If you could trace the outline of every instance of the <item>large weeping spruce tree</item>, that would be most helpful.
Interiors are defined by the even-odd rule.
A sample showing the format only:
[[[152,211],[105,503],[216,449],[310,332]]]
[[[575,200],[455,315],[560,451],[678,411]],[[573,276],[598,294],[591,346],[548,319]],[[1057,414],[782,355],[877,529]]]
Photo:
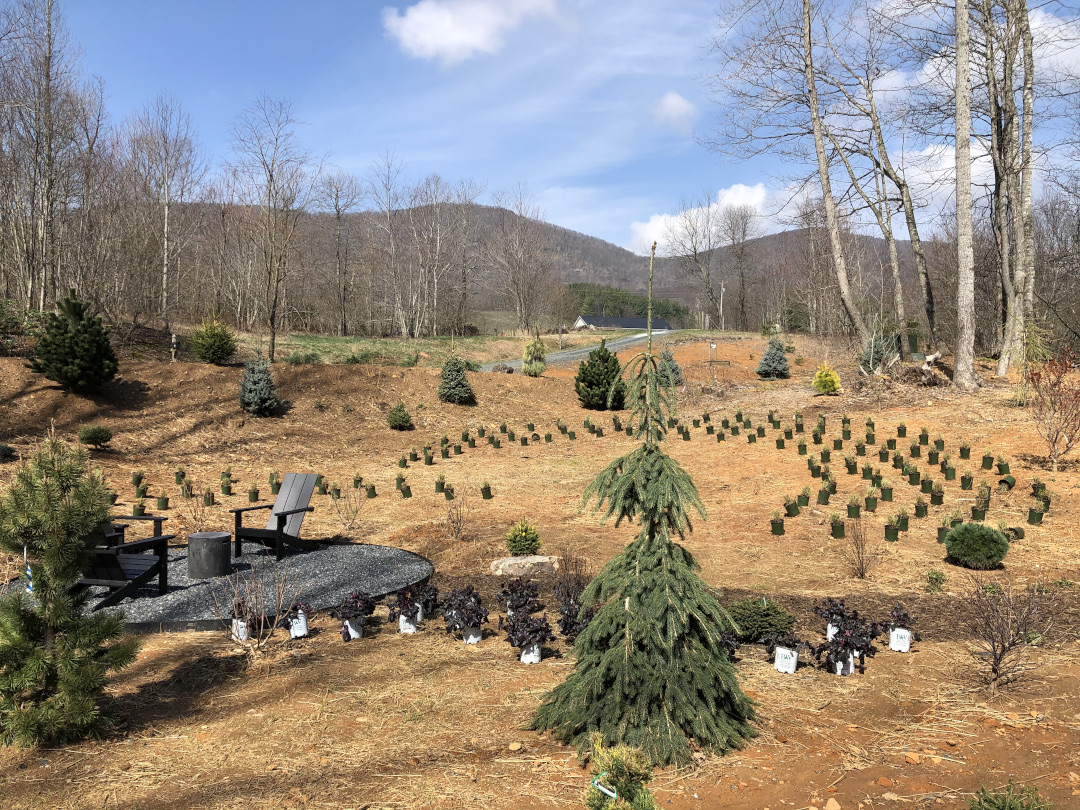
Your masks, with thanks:
[[[608,465],[587,487],[583,498],[605,517],[638,522],[639,536],[601,570],[582,596],[582,605],[599,605],[599,611],[575,643],[576,667],[567,680],[546,696],[531,724],[535,730],[552,730],[556,737],[584,749],[592,732],[600,732],[605,744],[624,744],[642,749],[655,765],[688,762],[692,744],[717,753],[742,746],[753,734],[754,705],[739,688],[733,664],[722,645],[722,634],[734,626],[711,589],[697,575],[698,566],[689,551],[678,543],[691,529],[690,510],[705,518],[705,509],[690,476],[659,448],[668,418],[676,416],[675,390],[660,384],[662,359],[653,352],[651,334],[652,264],[650,260],[649,346],[627,364],[628,380],[626,390],[629,424],[643,445]]]

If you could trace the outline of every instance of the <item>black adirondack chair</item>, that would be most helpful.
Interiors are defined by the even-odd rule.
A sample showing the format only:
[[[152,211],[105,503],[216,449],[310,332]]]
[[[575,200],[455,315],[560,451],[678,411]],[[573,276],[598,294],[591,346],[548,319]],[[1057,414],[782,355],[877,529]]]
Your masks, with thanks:
[[[257,542],[275,549],[277,561],[283,558],[285,544],[307,550],[316,550],[319,546],[316,542],[300,538],[299,533],[305,514],[315,509],[308,504],[316,486],[317,474],[307,474],[285,473],[275,503],[229,510],[235,515],[234,538],[234,557],[241,557],[243,540]],[[264,509],[273,509],[264,529],[242,527],[242,520],[245,513]]]
[[[158,595],[164,595],[168,589],[168,542],[176,536],[163,534],[163,526],[166,516],[124,516],[123,521],[145,521],[153,523],[153,536],[140,540],[126,541],[127,523],[113,523],[103,528],[100,537],[93,542],[83,576],[75,587],[101,586],[109,589],[109,593],[92,607],[94,611],[113,606],[130,596],[134,596],[146,583],[158,578]]]

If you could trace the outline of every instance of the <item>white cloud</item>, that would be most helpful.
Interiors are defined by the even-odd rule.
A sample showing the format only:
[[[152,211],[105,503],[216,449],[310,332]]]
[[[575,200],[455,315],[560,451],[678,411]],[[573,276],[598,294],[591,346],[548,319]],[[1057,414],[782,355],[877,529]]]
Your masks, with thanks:
[[[654,118],[659,124],[671,127],[685,134],[689,134],[698,115],[698,110],[696,106],[677,92],[669,91],[662,96],[653,106],[652,111]]]
[[[647,222],[634,221],[630,223],[631,237],[626,249],[643,255],[648,254],[652,243],[657,241],[659,254],[665,253],[666,234],[678,214],[652,214]],[[743,184],[735,184],[718,192],[716,199],[709,207],[716,210],[729,206],[752,205],[760,215],[764,213],[768,192],[763,183],[758,183],[753,186],[747,186]]]
[[[555,17],[555,0],[422,0],[401,12],[395,7],[383,8],[383,28],[407,54],[416,58],[440,60],[444,66],[454,65],[480,54],[494,55],[503,47],[506,33],[533,17]]]

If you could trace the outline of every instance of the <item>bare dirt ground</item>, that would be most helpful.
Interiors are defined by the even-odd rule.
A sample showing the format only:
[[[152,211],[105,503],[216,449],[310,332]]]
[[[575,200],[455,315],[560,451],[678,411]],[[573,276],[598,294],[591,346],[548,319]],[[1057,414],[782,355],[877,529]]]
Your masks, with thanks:
[[[1047,642],[1031,649],[1033,669],[1020,684],[995,697],[979,686],[965,617],[970,575],[946,562],[935,531],[943,515],[972,495],[950,481],[944,501],[894,543],[878,543],[883,560],[866,581],[852,578],[843,559],[844,541],[829,538],[828,515],[867,483],[844,472],[842,453],[833,455],[840,489],[831,506],[812,508],[787,521],[784,537],[771,536],[768,519],[786,494],[815,483],[793,444],[776,450],[774,430],[754,445],[742,435],[717,444],[701,427],[687,443],[672,435],[667,448],[691,473],[710,512],[687,540],[705,579],[729,600],[766,593],[797,615],[799,632],[816,640],[822,629],[808,608],[826,596],[844,597],[862,613],[883,618],[898,599],[918,618],[923,638],[908,656],[881,651],[862,674],[842,679],[810,666],[789,677],[775,672],[759,646],[743,646],[737,667],[760,712],[760,734],[745,750],[657,773],[654,785],[666,808],[721,807],[745,810],[823,807],[832,798],[844,809],[963,808],[980,784],[1031,783],[1060,808],[1080,807],[1080,616],[1075,587],[1050,586],[1062,605]],[[572,669],[572,652],[560,638],[539,665],[526,667],[494,628],[476,648],[454,641],[433,622],[418,636],[403,638],[384,625],[375,637],[343,645],[330,618],[315,618],[316,634],[250,662],[218,633],[149,636],[135,666],[113,678],[108,691],[122,725],[106,740],[55,750],[0,750],[0,805],[27,808],[527,808],[579,806],[588,778],[571,749],[524,729],[541,696]],[[265,484],[269,471],[314,471],[347,488],[357,472],[378,485],[379,498],[366,502],[352,541],[395,544],[431,558],[440,590],[475,582],[495,617],[494,594],[500,586],[487,564],[503,554],[502,535],[522,515],[537,523],[546,551],[575,550],[596,569],[633,538],[634,528],[602,525],[580,507],[580,491],[603,464],[630,448],[632,440],[608,430],[598,439],[580,428],[585,417],[609,427],[610,416],[581,410],[566,369],[538,379],[492,374],[471,374],[479,406],[446,407],[436,399],[437,369],[366,366],[276,366],[275,374],[289,409],[280,419],[244,417],[235,401],[241,368],[124,361],[119,379],[94,399],[66,395],[13,360],[0,360],[0,438],[25,455],[50,425],[67,438],[86,422],[104,424],[114,432],[113,449],[92,454],[119,491],[118,513],[131,508],[130,472],[145,469],[152,493],[177,494],[172,472],[180,464],[200,486],[214,486],[227,466],[240,482],[213,514],[218,528],[230,529],[229,508],[246,504],[249,483]],[[850,413],[855,433],[871,415],[881,442],[904,420],[912,437],[925,425],[957,458],[960,441],[971,442],[975,479],[997,477],[978,468],[983,447],[1010,458],[1018,486],[994,499],[988,519],[1028,529],[989,581],[1025,586],[1080,578],[1077,464],[1051,474],[1039,458],[1045,452],[1026,411],[1010,406],[1011,384],[995,383],[973,398],[909,385],[857,393],[854,371],[836,346],[796,337],[792,380],[765,383],[752,373],[765,347],[762,339],[721,340],[713,363],[705,340],[672,341],[688,378],[680,406],[685,420],[709,410],[715,424],[741,407],[756,424],[775,408],[787,427],[799,408],[810,430],[819,412],[827,415],[829,439],[838,434],[841,413]],[[396,458],[410,449],[503,421],[520,433],[530,420],[554,442],[477,448],[429,467],[410,464],[411,501],[395,493]],[[471,541],[449,541],[443,527],[447,504],[432,483],[441,472],[469,501]],[[872,456],[896,485],[896,502],[863,521],[876,543],[891,510],[913,506],[917,490]],[[838,366],[848,390],[840,397],[815,397],[808,382],[823,358]],[[1056,495],[1042,527],[1025,525],[1031,479],[1038,474]],[[317,498],[303,533],[328,539],[344,533],[328,500]],[[417,430],[398,434],[385,425],[385,412],[401,398],[413,416]],[[170,508],[168,530],[182,536],[191,528],[183,508]],[[943,594],[925,593],[926,574],[932,568],[948,575]],[[493,485],[495,499],[482,502],[477,489],[485,479]],[[576,442],[557,433],[558,418],[577,430]],[[16,465],[0,465],[0,488],[9,484]],[[543,581],[540,595],[551,605],[551,582]],[[4,575],[17,574],[17,561],[6,560]]]

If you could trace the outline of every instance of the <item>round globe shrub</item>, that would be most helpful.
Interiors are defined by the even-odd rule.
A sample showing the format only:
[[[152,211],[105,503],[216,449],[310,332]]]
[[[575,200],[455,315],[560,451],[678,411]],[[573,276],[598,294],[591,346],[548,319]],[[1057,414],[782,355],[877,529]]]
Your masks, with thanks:
[[[413,424],[410,415],[402,402],[400,402],[387,413],[387,422],[389,427],[394,430],[403,431],[413,429]]]
[[[215,319],[204,322],[194,330],[190,339],[191,350],[200,361],[218,365],[224,364],[235,354],[237,347],[236,336],[226,324]]]
[[[730,604],[727,609],[732,620],[738,628],[737,638],[740,643],[755,643],[767,637],[781,637],[786,635],[794,628],[796,617],[774,602],[757,598],[749,598]]]
[[[512,556],[524,556],[536,554],[540,548],[540,539],[535,527],[522,518],[508,533],[505,538],[507,547]]]
[[[99,449],[107,446],[113,437],[112,433],[107,427],[96,425],[84,425],[79,430],[78,435],[78,439],[80,443]]]
[[[996,530],[979,523],[969,522],[955,527],[949,531],[945,538],[945,544],[950,561],[963,567],[975,570],[990,570],[999,566],[1009,550],[1009,544],[1005,536]]]
[[[812,386],[819,394],[830,395],[837,393],[840,389],[841,383],[838,373],[827,364],[823,362],[818,368],[813,379]]]

